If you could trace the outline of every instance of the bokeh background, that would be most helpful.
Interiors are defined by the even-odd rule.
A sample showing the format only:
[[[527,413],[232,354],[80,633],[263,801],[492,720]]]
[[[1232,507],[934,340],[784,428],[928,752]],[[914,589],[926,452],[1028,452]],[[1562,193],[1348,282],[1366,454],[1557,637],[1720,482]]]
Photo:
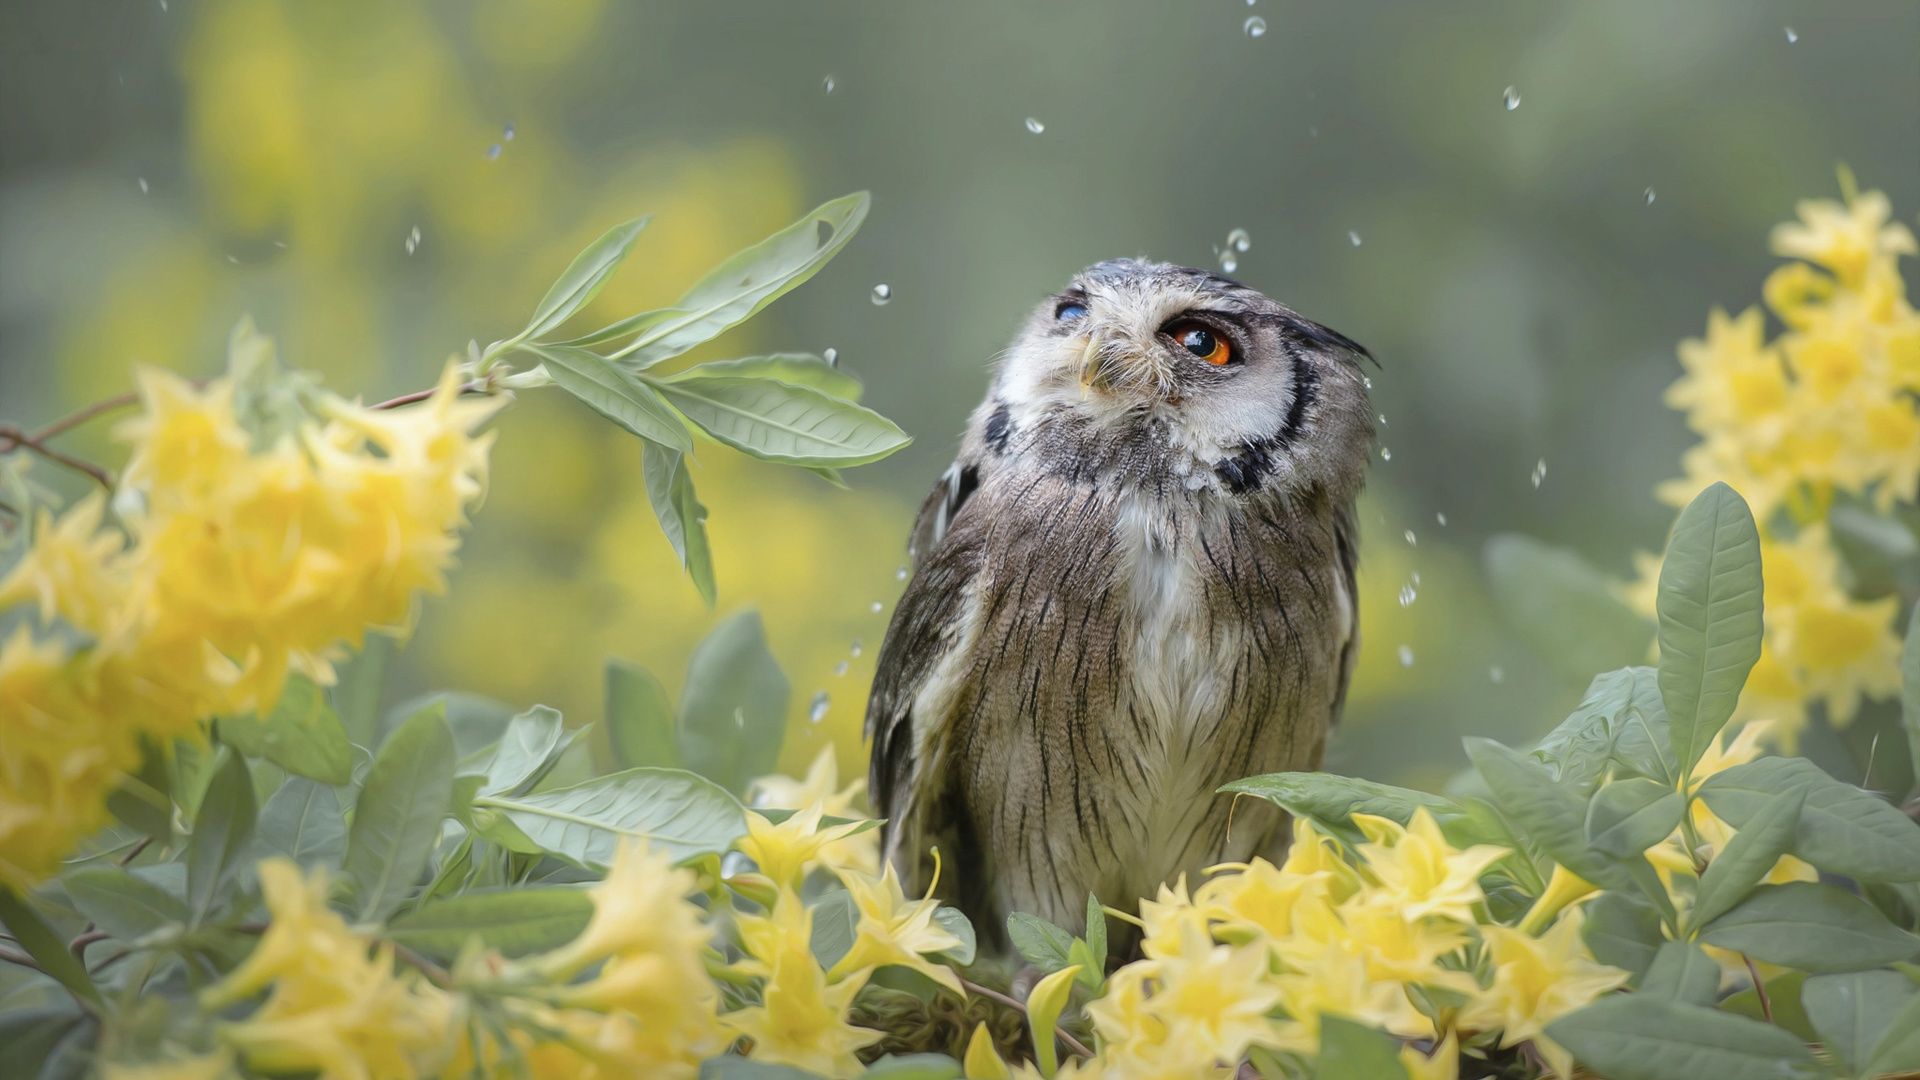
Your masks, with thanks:
[[[35,422],[125,388],[137,363],[210,373],[233,321],[250,311],[294,363],[371,400],[426,386],[448,354],[510,333],[571,254],[611,222],[649,212],[655,221],[588,319],[666,304],[710,265],[831,196],[870,188],[876,201],[866,228],[819,277],[694,358],[829,347],[917,442],[887,462],[850,472],[851,491],[704,445],[694,474],[710,512],[721,604],[710,613],[679,572],[646,504],[636,444],[554,392],[528,394],[500,420],[494,482],[448,596],[428,603],[393,672],[388,699],[449,686],[598,719],[606,657],[642,662],[675,688],[698,636],[728,611],[757,606],[795,691],[784,763],[795,771],[831,742],[846,773],[864,767],[858,727],[915,505],[946,463],[996,354],[1028,307],[1087,262],[1130,253],[1217,267],[1230,229],[1250,234],[1235,275],[1370,346],[1383,444],[1364,503],[1363,657],[1330,768],[1435,787],[1461,764],[1460,733],[1527,739],[1561,719],[1585,683],[1502,618],[1482,566],[1489,536],[1527,532],[1623,577],[1634,549],[1659,549],[1672,514],[1650,494],[1692,439],[1659,397],[1678,372],[1673,349],[1717,304],[1736,311],[1758,301],[1769,229],[1803,196],[1834,196],[1841,161],[1910,221],[1920,205],[1920,6],[1910,0],[1525,3],[1009,0],[960,4],[749,0],[619,4],[580,0],[18,0],[0,6],[0,419]],[[113,457],[104,425],[72,436],[71,448]]]

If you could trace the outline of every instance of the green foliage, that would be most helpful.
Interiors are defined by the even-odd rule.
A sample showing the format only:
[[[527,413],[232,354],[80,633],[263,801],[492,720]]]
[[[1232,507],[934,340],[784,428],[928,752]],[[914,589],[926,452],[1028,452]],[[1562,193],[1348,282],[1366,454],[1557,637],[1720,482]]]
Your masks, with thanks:
[[[451,805],[455,762],[453,734],[446,720],[444,703],[437,703],[416,713],[381,747],[356,800],[343,865],[357,897],[356,915],[361,922],[380,922],[398,908],[424,868],[442,832],[441,821]]]
[[[1763,632],[1759,533],[1745,501],[1725,483],[1715,483],[1694,499],[1678,518],[1660,573],[1658,595],[1659,686],[1669,719],[1669,742],[1680,771],[1689,772],[1731,716],[1749,671],[1760,655]]]
[[[1295,816],[1307,819],[1319,829],[1353,844],[1364,839],[1350,819],[1356,813],[1385,817],[1403,825],[1423,806],[1441,821],[1465,813],[1452,799],[1362,779],[1323,773],[1291,772],[1256,776],[1222,786],[1221,792],[1258,796],[1276,804]]]
[[[1607,577],[1570,550],[1552,547],[1524,535],[1502,534],[1489,538],[1482,553],[1489,585],[1502,618],[1556,673],[1569,680],[1588,679],[1592,673],[1645,658],[1653,632],[1651,624],[1617,600]]]
[[[1611,1080],[1746,1080],[1761,1076],[1792,1080],[1812,1080],[1827,1074],[1800,1038],[1779,1028],[1707,1007],[1640,994],[1611,996],[1548,1025],[1546,1034],[1573,1052],[1580,1061]]]

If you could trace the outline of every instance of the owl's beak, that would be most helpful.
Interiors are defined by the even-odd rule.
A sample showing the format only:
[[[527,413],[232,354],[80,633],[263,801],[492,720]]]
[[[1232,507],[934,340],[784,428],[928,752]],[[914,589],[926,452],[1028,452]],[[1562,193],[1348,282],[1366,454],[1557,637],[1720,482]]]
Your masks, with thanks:
[[[1090,388],[1102,380],[1101,342],[1098,336],[1089,334],[1082,351],[1079,364],[1079,381],[1083,400]]]

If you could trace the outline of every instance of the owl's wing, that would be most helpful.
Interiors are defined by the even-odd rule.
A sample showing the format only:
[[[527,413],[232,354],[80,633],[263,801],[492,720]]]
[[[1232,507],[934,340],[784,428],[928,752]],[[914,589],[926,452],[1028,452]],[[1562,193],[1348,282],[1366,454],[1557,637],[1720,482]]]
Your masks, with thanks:
[[[1335,510],[1334,535],[1343,592],[1338,599],[1344,607],[1343,615],[1348,632],[1340,652],[1338,684],[1331,710],[1330,724],[1338,724],[1341,718],[1348,689],[1359,652],[1360,632],[1358,621],[1357,567],[1359,551],[1357,508],[1350,503]]]
[[[960,508],[977,488],[979,480],[979,465],[964,455],[946,470],[923,502],[909,539],[908,553],[916,569],[946,534]]]

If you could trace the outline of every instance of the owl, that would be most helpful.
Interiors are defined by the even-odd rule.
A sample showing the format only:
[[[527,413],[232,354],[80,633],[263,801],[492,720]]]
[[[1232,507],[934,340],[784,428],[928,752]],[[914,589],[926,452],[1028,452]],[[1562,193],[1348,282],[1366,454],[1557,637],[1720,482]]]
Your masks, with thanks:
[[[1277,807],[1216,794],[1219,785],[1254,774],[1318,768],[1330,726],[1338,720],[1358,649],[1356,504],[1374,432],[1360,345],[1243,285],[1205,270],[1124,258],[1092,266],[1033,312],[1000,363],[954,462],[922,505],[909,546],[915,568],[881,648],[864,728],[871,745],[870,786],[887,856],[915,895],[938,876],[940,896],[970,916],[984,944],[1003,944],[1006,915],[1023,910],[1078,933],[1090,893],[1124,911],[1183,874],[1195,881],[1206,866],[1283,852],[1291,831]]]

